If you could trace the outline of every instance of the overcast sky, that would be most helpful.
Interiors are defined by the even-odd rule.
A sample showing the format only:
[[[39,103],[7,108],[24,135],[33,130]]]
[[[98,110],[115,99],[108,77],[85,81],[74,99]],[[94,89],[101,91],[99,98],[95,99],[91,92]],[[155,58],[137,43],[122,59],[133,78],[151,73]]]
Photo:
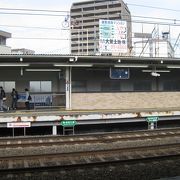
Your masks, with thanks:
[[[38,53],[68,53],[69,51],[68,30],[62,30],[62,23],[67,15],[67,12],[58,13],[36,12],[27,12],[30,13],[41,13],[57,15],[59,16],[22,15],[8,14],[3,13],[19,13],[24,11],[7,11],[0,9],[0,30],[3,30],[12,33],[12,38],[7,41],[7,45],[13,48],[26,48],[34,50]],[[138,18],[133,16],[142,16],[160,18],[171,19],[167,21],[159,19],[156,21],[165,23],[173,23],[180,24],[180,0],[150,0],[152,1],[142,0],[135,1],[133,0],[124,0],[125,3],[127,3],[130,10],[133,19]],[[0,0],[0,8],[27,9],[32,9],[36,10],[39,9],[63,11],[69,11],[72,3],[81,1],[83,0],[31,0],[27,1],[23,0]],[[141,25],[139,24],[136,28],[136,24],[134,24],[133,32],[142,31],[147,31],[151,32],[154,27],[147,25]],[[180,26],[170,26],[172,42],[173,40],[174,42],[180,32]],[[170,10],[153,8],[141,7],[137,5],[142,5],[146,6],[166,8]],[[162,31],[169,28],[168,24],[160,27]],[[155,21],[154,19],[143,19],[143,21]]]

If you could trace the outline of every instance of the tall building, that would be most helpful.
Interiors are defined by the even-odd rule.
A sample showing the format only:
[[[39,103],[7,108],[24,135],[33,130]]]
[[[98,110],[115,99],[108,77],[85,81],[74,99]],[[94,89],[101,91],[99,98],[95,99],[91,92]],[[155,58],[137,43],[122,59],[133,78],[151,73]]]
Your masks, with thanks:
[[[99,54],[99,21],[100,19],[107,20],[123,20],[127,21],[127,46],[128,52],[127,50],[128,55],[131,50],[132,45],[131,40],[131,32],[132,34],[131,25],[131,15],[129,10],[126,4],[121,0],[88,0],[90,1],[85,1],[73,3],[71,7],[70,21],[71,27],[70,25],[71,33],[71,53],[74,54],[85,54],[92,55]]]

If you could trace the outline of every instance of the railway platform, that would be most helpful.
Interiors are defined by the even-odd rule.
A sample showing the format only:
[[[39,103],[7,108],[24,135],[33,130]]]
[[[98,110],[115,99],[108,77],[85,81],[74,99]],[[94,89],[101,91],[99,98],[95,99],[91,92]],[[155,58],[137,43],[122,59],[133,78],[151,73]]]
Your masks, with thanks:
[[[159,121],[163,121],[178,120],[180,117],[180,108],[158,108],[150,109],[146,108],[142,109],[127,109],[105,110],[75,110],[53,109],[47,109],[31,110],[27,111],[23,110],[11,111],[0,113],[0,128],[17,127],[52,126],[53,135],[57,135],[57,126],[65,126],[65,125],[69,126],[82,125],[103,124],[124,123],[139,122],[143,122],[147,121],[147,118],[155,117]],[[64,124],[61,123],[64,122]]]

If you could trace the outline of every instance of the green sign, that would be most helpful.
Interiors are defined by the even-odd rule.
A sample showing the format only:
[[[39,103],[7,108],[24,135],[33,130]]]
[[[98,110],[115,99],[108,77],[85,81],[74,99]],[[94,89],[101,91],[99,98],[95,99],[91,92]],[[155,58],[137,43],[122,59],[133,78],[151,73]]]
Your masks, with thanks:
[[[157,122],[159,119],[159,117],[155,116],[149,116],[151,117],[147,117],[146,120],[146,121],[151,122]]]
[[[78,123],[74,120],[63,120],[62,122],[61,120],[61,125],[65,127],[69,127],[74,126]]]

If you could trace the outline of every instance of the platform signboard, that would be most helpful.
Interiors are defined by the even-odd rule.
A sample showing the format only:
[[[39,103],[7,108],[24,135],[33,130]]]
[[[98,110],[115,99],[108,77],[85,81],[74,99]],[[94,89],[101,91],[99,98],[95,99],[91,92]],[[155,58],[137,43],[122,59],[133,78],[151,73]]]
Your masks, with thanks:
[[[157,122],[159,119],[159,117],[155,116],[150,116],[146,118],[146,121],[151,123],[152,122]]]
[[[7,128],[22,128],[31,127],[31,122],[13,122],[11,123],[7,123]]]
[[[76,125],[77,123],[77,121],[75,120],[63,120],[62,122],[61,120],[61,125],[64,127],[71,127]]]

